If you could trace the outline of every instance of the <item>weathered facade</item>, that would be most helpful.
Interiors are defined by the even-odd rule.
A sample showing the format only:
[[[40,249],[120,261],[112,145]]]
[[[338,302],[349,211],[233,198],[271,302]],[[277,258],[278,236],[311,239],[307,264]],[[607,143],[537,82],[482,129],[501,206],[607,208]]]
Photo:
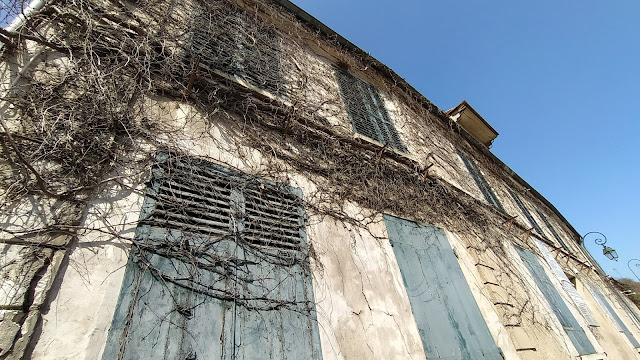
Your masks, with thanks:
[[[28,16],[2,32],[2,162],[0,336],[0,359],[527,359],[639,359],[640,320],[637,309],[610,286],[579,244],[580,236],[553,206],[487,149],[498,134],[466,101],[445,114],[392,71],[288,1],[215,0],[175,3],[167,0],[37,2]]]

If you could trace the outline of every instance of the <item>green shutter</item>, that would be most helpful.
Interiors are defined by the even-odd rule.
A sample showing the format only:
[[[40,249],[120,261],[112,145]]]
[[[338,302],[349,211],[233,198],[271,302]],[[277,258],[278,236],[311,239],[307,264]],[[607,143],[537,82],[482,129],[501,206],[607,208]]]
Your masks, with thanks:
[[[300,198],[294,189],[255,178],[201,161],[163,156],[162,160],[154,167],[134,245],[111,328],[103,359],[320,359],[321,353],[309,265]]]
[[[543,294],[570,339],[580,355],[594,354],[596,351],[586,335],[586,334],[573,315],[562,298],[560,294],[547,275],[544,269],[539,262],[536,255],[529,251],[516,246],[516,248],[525,265],[531,274],[538,287]]]
[[[344,101],[355,132],[366,136],[383,144],[387,144],[391,147],[402,152],[406,152],[406,148],[403,144],[378,92],[376,88],[369,84],[357,78],[345,71],[335,67],[334,71],[340,87],[341,95]]]
[[[423,344],[424,351],[428,359],[458,359],[471,360],[482,359],[503,360],[501,350],[496,345],[463,274],[455,254],[442,229],[426,225],[421,225],[385,214],[384,219],[393,249],[400,268],[404,283]]]

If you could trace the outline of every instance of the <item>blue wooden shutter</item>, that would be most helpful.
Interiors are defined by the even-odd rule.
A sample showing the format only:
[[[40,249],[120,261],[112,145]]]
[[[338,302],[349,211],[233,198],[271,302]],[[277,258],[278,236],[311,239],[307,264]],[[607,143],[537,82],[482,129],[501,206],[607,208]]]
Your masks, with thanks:
[[[463,274],[456,257],[442,229],[426,225],[421,225],[385,214],[384,219],[392,246],[397,259],[423,344],[424,351],[428,359],[482,359],[503,360],[501,350],[496,345]]]
[[[132,254],[128,264],[103,359],[304,359],[319,359],[321,354],[300,199],[293,189],[257,179],[201,161],[164,156],[153,170],[153,178],[147,192]]]
[[[596,300],[607,314],[614,322],[618,329],[620,329],[620,332],[624,333],[631,343],[634,348],[640,348],[640,344],[622,320],[617,314],[604,295],[600,291],[597,287],[591,285],[592,294]]]
[[[537,222],[533,217],[519,196],[515,191],[508,187],[507,188],[507,189],[511,196],[514,200],[531,225],[533,226],[538,233],[539,234],[544,236],[544,233],[541,228]]]
[[[406,152],[406,148],[403,144],[378,92],[376,88],[341,69],[335,67],[334,69],[340,88],[341,95],[344,101],[355,132],[364,135],[381,143],[386,144],[395,149],[402,152]]]
[[[491,188],[482,174],[473,161],[470,156],[463,151],[458,148],[458,153],[463,162],[477,185],[488,203],[503,211],[504,209],[497,197]]]
[[[580,355],[592,354],[597,352],[587,337],[585,332],[579,324],[569,309],[558,291],[549,278],[535,255],[531,252],[516,246],[516,248],[525,265],[531,274],[540,291],[542,292],[565,331]]]

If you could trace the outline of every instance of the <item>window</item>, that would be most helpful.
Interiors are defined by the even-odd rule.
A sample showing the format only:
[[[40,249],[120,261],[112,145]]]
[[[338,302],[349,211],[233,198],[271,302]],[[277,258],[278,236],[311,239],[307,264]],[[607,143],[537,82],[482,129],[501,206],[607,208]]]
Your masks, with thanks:
[[[161,154],[152,170],[152,178],[147,190],[131,256],[126,271],[103,359],[163,359],[228,358],[258,359],[267,358],[293,358],[318,359],[321,353],[305,236],[300,195],[295,189],[260,179],[204,161]]]
[[[569,248],[568,247],[559,235],[555,229],[543,213],[538,209],[536,209],[536,210],[538,214],[554,237],[563,248],[568,252],[570,252]]]
[[[398,263],[411,306],[419,331],[425,354],[428,359],[503,360],[501,349],[496,345],[465,278],[453,249],[447,239],[443,229],[419,224],[384,214],[384,220],[392,247]]]
[[[371,85],[336,67],[335,72],[340,87],[340,91],[355,132],[366,136],[401,152],[406,152],[406,148],[402,143],[395,127],[376,88]]]
[[[209,8],[211,12],[207,12],[197,9],[194,13],[187,58],[193,63],[196,57],[200,58],[199,67],[211,72],[217,70],[225,74],[239,78],[256,87],[267,91],[273,94],[284,95],[285,90],[281,67],[280,46],[280,39],[276,32],[272,29],[256,22],[259,18],[249,16],[245,13],[235,9],[219,0],[214,0]]]
[[[476,166],[469,155],[462,150],[458,149],[458,153],[463,162],[474,180],[481,191],[487,202],[502,211],[504,211],[504,209],[497,197],[493,191],[480,171]]]
[[[544,233],[541,228],[537,222],[533,217],[519,196],[514,190],[507,186],[507,190],[529,222],[531,224],[538,234],[544,236]]]
[[[619,332],[624,333],[634,348],[640,348],[640,344],[622,320],[617,314],[614,309],[597,287],[591,284],[591,291],[594,296],[595,300],[598,302],[602,309],[613,322]]]
[[[589,340],[584,331],[569,309],[556,288],[553,284],[538,260],[537,256],[531,252],[520,247],[516,247],[525,265],[529,271],[539,289],[542,293],[571,341],[580,355],[584,355],[596,353],[595,349]]]
[[[553,255],[542,241],[534,239],[536,245],[557,279],[558,279],[562,287],[572,300],[579,312],[583,315],[589,326],[599,326],[591,311],[582,297],[578,292],[576,287],[577,281],[575,277],[571,275],[571,278],[566,274],[558,263]]]

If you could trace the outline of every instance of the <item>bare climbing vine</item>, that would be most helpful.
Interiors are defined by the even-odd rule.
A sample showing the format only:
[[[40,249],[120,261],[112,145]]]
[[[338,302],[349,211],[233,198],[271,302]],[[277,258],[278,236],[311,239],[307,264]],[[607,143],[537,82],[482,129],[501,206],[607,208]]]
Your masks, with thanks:
[[[309,256],[316,257],[313,244],[294,257],[281,249],[268,256],[240,232],[239,207],[220,214],[233,224],[225,231],[202,233],[189,240],[171,235],[152,241],[119,233],[123,224],[112,224],[98,229],[82,226],[90,202],[109,188],[138,191],[137,183],[154,181],[148,172],[158,164],[158,151],[183,159],[198,154],[201,160],[247,172],[252,179],[262,179],[295,187],[300,174],[313,185],[295,205],[288,191],[271,191],[271,197],[281,196],[283,202],[304,209],[306,226],[319,223],[329,218],[365,232],[384,212],[445,228],[464,237],[470,248],[501,258],[507,257],[503,244],[522,234],[522,227],[505,225],[509,217],[467,195],[441,177],[463,184],[471,181],[456,162],[454,144],[465,146],[455,125],[443,121],[444,114],[430,103],[386,77],[380,64],[319,34],[270,2],[195,1],[188,3],[165,0],[106,1],[78,0],[46,2],[17,29],[0,32],[2,67],[0,209],[2,239],[7,243],[29,243],[31,255],[52,261],[52,251],[68,249],[70,242],[58,240],[96,230],[133,243],[140,266],[163,281],[255,310],[285,307],[308,313],[308,304],[259,295],[200,281],[204,271],[220,280],[243,271],[238,259],[224,252],[225,241],[244,242],[245,250],[253,256],[309,270]],[[397,108],[389,110],[403,139],[413,139],[407,155],[353,136],[330,61],[374,84]],[[184,271],[173,274],[150,259],[158,255],[187,264]],[[195,211],[189,197],[181,196],[166,206],[187,217]],[[521,295],[526,286],[515,269],[505,268],[498,271],[515,286],[512,291]],[[533,301],[528,297],[513,301],[514,325]],[[233,186],[263,193],[264,186],[252,180]],[[23,7],[23,2],[3,2],[3,10],[17,14]],[[260,288],[262,281],[244,273],[240,278],[248,287]],[[175,311],[188,315],[196,304],[176,304]],[[482,162],[495,176],[504,172],[489,161]],[[199,195],[206,199],[212,188],[203,180]],[[362,209],[358,215],[346,210],[349,203]],[[34,216],[33,209],[42,209],[43,217]],[[21,310],[28,313],[31,303],[24,303]],[[232,154],[237,161],[229,160],[224,154]]]

